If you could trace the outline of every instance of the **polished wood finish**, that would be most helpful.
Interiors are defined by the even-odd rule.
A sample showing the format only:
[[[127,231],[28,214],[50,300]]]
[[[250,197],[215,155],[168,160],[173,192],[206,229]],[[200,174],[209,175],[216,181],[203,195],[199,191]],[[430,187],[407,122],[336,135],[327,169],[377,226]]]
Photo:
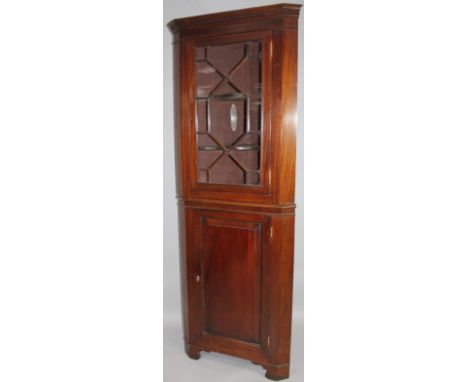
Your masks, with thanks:
[[[200,351],[215,351],[247,359],[263,367],[268,379],[279,380],[289,377],[294,239],[295,148],[297,65],[297,23],[301,5],[279,4],[263,7],[173,20],[169,25],[173,34],[174,74],[175,137],[178,205],[179,209],[180,269],[185,350],[190,359],[200,359]],[[251,132],[249,108],[254,99],[245,86],[254,77],[255,63],[246,64],[256,46],[262,47],[258,54],[261,59],[261,96],[255,96],[261,111],[252,121],[259,124],[257,130]],[[215,96],[212,84],[200,78],[197,63],[203,61],[205,73],[218,73],[221,80],[238,93]],[[242,132],[230,133],[226,112],[229,108],[229,102],[216,110],[210,109],[218,99],[231,100],[237,117],[230,117],[233,132],[240,123]],[[236,172],[245,174],[258,164],[258,178],[242,179]],[[256,150],[259,160],[247,154],[243,156],[231,150]],[[249,136],[246,144],[238,140],[241,133],[258,135],[258,141]],[[200,175],[200,157],[213,159],[203,162],[206,174]],[[235,80],[228,76],[244,64],[242,69]],[[209,179],[211,168],[220,165],[213,179]],[[197,93],[208,100],[197,104]],[[239,57],[233,61],[227,56],[233,52]],[[199,114],[201,105],[206,106],[206,114]],[[200,133],[201,124],[207,123],[207,130]],[[233,51],[246,48],[244,55]],[[226,62],[219,52],[226,52]],[[201,145],[200,137],[207,134]],[[198,91],[201,82],[204,92]],[[243,163],[236,160],[246,158]]]
[[[201,247],[199,248],[203,256],[200,266],[201,270],[201,283],[204,312],[204,330],[209,333],[253,343],[259,343],[260,323],[260,297],[261,225],[250,221],[236,221],[229,215],[223,219],[219,216],[202,218],[200,222]],[[242,312],[242,318],[237,317]]]

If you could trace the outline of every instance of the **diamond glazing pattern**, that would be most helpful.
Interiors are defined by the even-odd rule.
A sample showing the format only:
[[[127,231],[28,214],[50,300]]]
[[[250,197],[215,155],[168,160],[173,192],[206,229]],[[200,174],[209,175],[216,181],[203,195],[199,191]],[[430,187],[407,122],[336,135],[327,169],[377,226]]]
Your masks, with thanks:
[[[240,43],[210,46],[195,47],[196,85],[197,172],[198,183],[234,184],[256,186],[260,185],[261,119],[262,91],[261,86],[261,44],[258,40]]]

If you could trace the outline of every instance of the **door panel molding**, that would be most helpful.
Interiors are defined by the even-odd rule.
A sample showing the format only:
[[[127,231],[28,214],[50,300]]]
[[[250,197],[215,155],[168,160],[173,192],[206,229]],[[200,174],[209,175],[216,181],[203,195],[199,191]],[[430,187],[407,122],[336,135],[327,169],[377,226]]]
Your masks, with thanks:
[[[198,329],[199,337],[202,342],[209,336],[211,342],[218,341],[235,344],[242,343],[246,346],[254,346],[263,352],[266,345],[266,334],[268,319],[265,314],[268,310],[268,291],[264,285],[266,257],[269,253],[269,243],[265,242],[269,231],[270,217],[258,214],[222,212],[203,210],[192,210],[194,214],[193,220],[197,237],[193,244],[197,247],[196,252],[197,271],[200,276],[197,298],[199,307]]]

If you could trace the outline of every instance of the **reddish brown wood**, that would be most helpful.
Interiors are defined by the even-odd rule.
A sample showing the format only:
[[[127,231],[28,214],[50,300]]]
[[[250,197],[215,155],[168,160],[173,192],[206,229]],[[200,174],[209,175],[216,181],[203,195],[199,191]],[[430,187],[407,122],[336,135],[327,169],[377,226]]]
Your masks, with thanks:
[[[204,310],[204,330],[209,333],[254,343],[259,343],[260,321],[260,297],[261,225],[250,222],[236,221],[228,217],[227,219],[206,218],[201,220],[201,240],[202,244],[201,275],[202,298]]]
[[[196,360],[200,359],[201,356],[200,353],[203,349],[194,345],[191,345],[186,342],[185,345],[185,351],[189,358]]]
[[[297,21],[301,5],[279,4],[271,6],[173,20],[169,26],[174,36],[174,84],[177,191],[179,202],[180,268],[185,351],[190,358],[199,359],[201,351],[215,351],[244,358],[262,366],[266,371],[266,377],[275,381],[289,377],[293,270],[296,100],[297,65]],[[260,185],[206,183],[198,180],[197,165],[198,146],[196,128],[196,92],[195,47],[225,44],[241,43],[258,40],[262,45],[261,113],[260,176]]]
[[[284,3],[273,5],[239,10],[226,12],[215,13],[208,15],[190,17],[171,21],[168,25],[175,37],[176,41],[180,39],[201,35],[207,35],[233,33],[241,33],[250,30],[287,29],[289,28],[297,30],[297,18],[302,5],[298,4],[288,4]]]
[[[289,376],[289,365],[284,365],[282,366],[267,366],[265,367],[266,371],[265,376],[269,379],[277,381],[280,380],[287,379]]]
[[[179,198],[179,202],[181,205],[190,206],[216,211],[224,211],[228,209],[235,212],[247,212],[252,211],[274,214],[278,213],[283,214],[294,214],[295,208],[294,204],[279,205],[259,204],[221,200],[188,199]]]

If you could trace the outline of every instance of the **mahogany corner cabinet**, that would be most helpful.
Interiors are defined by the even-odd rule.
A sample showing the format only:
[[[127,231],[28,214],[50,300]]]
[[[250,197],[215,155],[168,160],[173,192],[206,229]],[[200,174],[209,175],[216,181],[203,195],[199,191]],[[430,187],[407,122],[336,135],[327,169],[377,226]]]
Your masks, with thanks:
[[[175,132],[177,195],[179,207],[181,293],[185,350],[190,358],[199,359],[201,351],[214,351],[250,360],[266,369],[266,377],[273,380],[289,378],[293,275],[295,192],[297,60],[298,21],[301,4],[280,4],[269,6],[177,19],[168,24],[173,36]]]

